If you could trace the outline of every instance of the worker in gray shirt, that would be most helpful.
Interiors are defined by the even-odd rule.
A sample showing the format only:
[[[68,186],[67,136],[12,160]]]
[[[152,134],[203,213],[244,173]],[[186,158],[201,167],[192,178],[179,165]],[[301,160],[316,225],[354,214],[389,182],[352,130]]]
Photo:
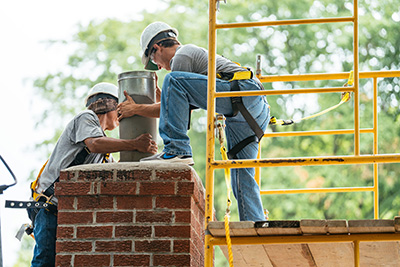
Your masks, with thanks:
[[[98,83],[90,90],[85,102],[88,109],[78,114],[69,122],[58,140],[56,145],[51,155],[42,172],[32,186],[33,196],[35,201],[48,203],[50,208],[30,209],[29,212],[34,226],[33,231],[36,243],[34,250],[34,254],[31,265],[33,267],[42,266],[55,266],[55,251],[57,220],[57,205],[58,201],[54,193],[54,185],[60,175],[60,171],[65,168],[81,164],[102,163],[113,161],[109,153],[120,151],[136,150],[155,154],[157,151],[156,143],[152,140],[150,134],[144,134],[134,139],[125,140],[107,137],[104,132],[106,130],[112,130],[119,125],[117,112],[118,96],[118,89],[115,85],[108,83]]]
[[[148,70],[166,69],[172,71],[165,76],[162,88],[161,102],[149,105],[138,105],[131,99],[118,107],[120,118],[133,115],[160,114],[159,133],[165,144],[162,153],[140,160],[148,162],[180,162],[193,165],[192,150],[187,132],[191,108],[198,108],[207,109],[207,85],[208,63],[208,51],[193,44],[182,45],[178,40],[178,31],[163,22],[154,22],[147,26],[142,33],[140,41],[143,52],[142,62]],[[258,143],[268,125],[270,117],[268,104],[265,96],[249,96],[236,98],[238,104],[232,102],[232,98],[216,98],[216,112],[226,115],[226,133],[229,152],[228,156],[232,159],[256,159],[258,151]],[[259,187],[254,178],[255,172],[254,168],[232,169],[231,178],[233,191],[238,203],[239,216],[241,221],[261,221],[265,220],[264,210],[262,205]],[[216,60],[217,73],[219,78],[216,82],[216,92],[260,90],[264,89],[256,77],[252,77],[252,72],[225,58],[217,55]],[[234,78],[237,73],[247,74],[238,79]]]

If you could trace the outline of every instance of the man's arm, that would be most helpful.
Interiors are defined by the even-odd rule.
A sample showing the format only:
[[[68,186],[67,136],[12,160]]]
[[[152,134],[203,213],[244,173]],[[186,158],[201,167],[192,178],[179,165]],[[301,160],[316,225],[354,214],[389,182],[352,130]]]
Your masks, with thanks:
[[[91,152],[96,153],[109,153],[123,151],[127,151],[136,150],[142,152],[146,152],[154,154],[157,153],[157,146],[155,142],[151,138],[151,134],[143,134],[138,137],[134,139],[119,139],[108,137],[100,137],[88,138],[84,140],[85,144]]]
[[[125,96],[127,100],[119,104],[117,110],[119,114],[118,119],[119,120],[120,120],[126,117],[130,117],[134,115],[139,115],[145,117],[147,117],[158,118],[160,114],[160,103],[148,104],[136,104],[132,98],[130,97],[126,91],[124,91]]]

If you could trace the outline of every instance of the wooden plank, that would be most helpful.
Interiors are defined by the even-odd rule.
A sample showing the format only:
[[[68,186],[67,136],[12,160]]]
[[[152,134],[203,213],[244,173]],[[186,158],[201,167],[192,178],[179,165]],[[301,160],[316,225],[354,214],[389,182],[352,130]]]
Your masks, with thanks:
[[[396,267],[400,266],[400,257],[399,253],[400,249],[400,242],[360,242],[360,266],[388,266],[392,267],[396,266]]]
[[[305,219],[307,220],[301,220],[300,223],[300,227],[303,234],[327,234],[327,221],[325,220]]]
[[[257,233],[254,227],[254,222],[250,221],[243,221],[241,222],[231,222],[229,223],[230,233],[231,237],[238,236],[257,236]],[[216,237],[225,237],[225,226],[224,222],[219,222],[213,221],[208,224],[208,229],[213,236]]]
[[[384,233],[388,232],[395,233],[394,220],[350,220],[348,221],[349,231],[351,233]]]
[[[232,247],[233,256],[234,262],[234,266],[237,267],[273,267],[267,254],[262,245],[237,245]],[[228,253],[227,246],[220,246],[220,247],[224,254],[228,260]]]
[[[274,267],[299,266],[303,267],[304,266],[315,267],[317,266],[314,260],[307,244],[276,244],[272,245],[263,245],[269,258],[271,262]]]
[[[314,243],[308,244],[310,250],[313,258],[315,262],[318,267],[354,267],[354,254],[353,243],[349,242],[345,243]]]
[[[400,216],[396,216],[394,220],[395,227],[395,231],[397,232],[400,232]]]
[[[268,222],[259,223],[255,223],[256,232],[261,236],[266,236],[271,235],[269,236],[284,235],[299,235],[302,233],[300,227],[300,221],[266,221]]]
[[[348,229],[348,224],[346,220],[327,220],[327,232],[330,234],[347,234],[349,230]]]

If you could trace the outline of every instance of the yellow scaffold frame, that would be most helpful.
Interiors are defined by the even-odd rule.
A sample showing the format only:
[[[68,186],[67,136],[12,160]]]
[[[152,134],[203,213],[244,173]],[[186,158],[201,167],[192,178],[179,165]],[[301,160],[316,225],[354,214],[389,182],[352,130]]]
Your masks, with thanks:
[[[310,19],[304,19],[256,22],[217,24],[216,14],[219,0],[209,0],[209,40],[208,47],[209,53],[208,78],[207,142],[205,228],[207,229],[208,223],[214,219],[214,170],[225,168],[241,168],[256,167],[256,179],[260,184],[260,167],[302,166],[352,164],[374,164],[374,186],[370,187],[354,188],[293,189],[265,191],[260,192],[264,194],[318,193],[329,192],[349,192],[372,191],[374,195],[374,216],[376,220],[379,216],[378,204],[378,163],[400,163],[400,154],[378,154],[377,91],[377,79],[387,77],[400,77],[400,71],[359,72],[359,29],[358,0],[353,0],[353,17]],[[352,87],[308,88],[301,89],[234,92],[216,92],[216,30],[221,29],[251,27],[309,24],[337,23],[346,22],[353,23],[354,83]],[[215,98],[220,97],[266,95],[342,92],[345,91],[352,92],[354,104],[354,129],[318,131],[266,133],[265,137],[290,136],[302,136],[344,134],[354,134],[354,155],[346,156],[312,157],[298,158],[282,158],[247,160],[215,160],[215,151],[214,147],[215,141]],[[344,242],[349,241],[354,243],[355,266],[359,266],[359,241],[371,241],[398,240],[400,237],[395,237],[382,234],[365,235],[337,236],[319,236],[297,237],[293,236],[267,237],[232,237],[232,244],[272,244],[295,243],[328,242]],[[372,78],[374,86],[373,123],[373,129],[360,129],[359,100],[359,82],[360,78]],[[262,82],[344,79],[348,79],[349,73],[312,74],[294,75],[262,76],[258,66],[257,75]],[[205,241],[205,267],[213,267],[213,256],[214,246],[226,244],[226,238],[212,237],[206,230]],[[373,155],[360,155],[360,133],[373,133]]]

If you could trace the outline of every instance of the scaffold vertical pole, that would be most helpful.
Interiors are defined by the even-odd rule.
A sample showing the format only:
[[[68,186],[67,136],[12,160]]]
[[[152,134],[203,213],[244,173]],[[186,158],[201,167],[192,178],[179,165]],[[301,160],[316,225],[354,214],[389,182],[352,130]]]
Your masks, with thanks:
[[[378,155],[378,111],[377,98],[378,94],[377,81],[377,77],[373,77],[373,96],[374,94],[373,101],[373,151],[374,155]],[[374,197],[374,219],[379,219],[379,193],[378,164],[374,162],[373,167],[374,172],[373,175]]]
[[[214,198],[213,200],[214,192],[214,170],[211,165],[211,161],[213,161],[215,152],[214,145],[214,125],[215,103],[216,72],[216,20],[217,4],[218,0],[209,0],[209,8],[208,51],[208,80],[207,113],[207,145],[206,152],[207,156],[206,169],[206,184],[205,215],[205,228],[207,232],[208,223],[213,220],[214,214],[213,215]],[[210,235],[206,233],[205,240],[205,267],[211,267],[213,264],[213,255],[214,247],[209,244]]]
[[[354,94],[354,126],[355,130],[354,137],[354,152],[355,156],[360,156],[360,127],[359,104],[359,48],[359,28],[358,24],[359,20],[358,19],[359,15],[358,8],[358,0],[354,0],[353,3],[354,10],[353,13],[354,21],[353,26],[354,30],[353,41],[354,65],[354,85],[355,89]]]

